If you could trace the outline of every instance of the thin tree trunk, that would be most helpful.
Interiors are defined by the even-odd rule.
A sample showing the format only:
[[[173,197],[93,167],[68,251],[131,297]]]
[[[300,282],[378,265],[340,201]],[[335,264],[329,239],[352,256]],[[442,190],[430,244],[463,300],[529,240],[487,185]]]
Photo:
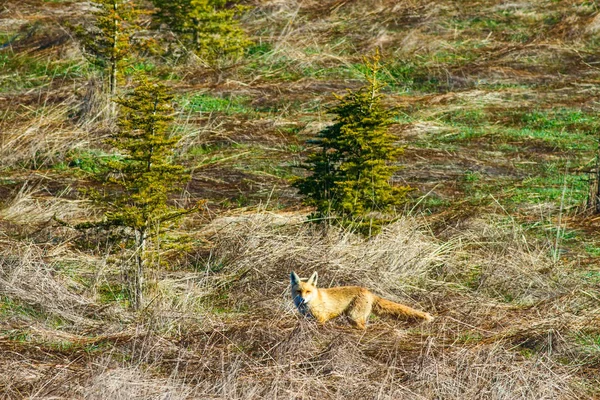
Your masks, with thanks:
[[[592,180],[591,195],[590,193],[591,201],[591,209],[594,214],[600,214],[600,150],[596,157],[596,163],[595,167],[594,176]]]
[[[193,39],[194,46],[196,51],[200,51],[199,35],[199,31],[200,27],[199,26],[199,22],[196,18],[192,18]]]
[[[118,57],[118,42],[119,28],[117,16],[118,8],[118,0],[113,0],[113,15],[112,42],[112,47],[110,65],[109,88],[111,106],[110,107],[111,118],[114,118],[116,114],[116,105],[113,101],[116,94],[117,89]]]
[[[588,212],[595,214],[600,214],[600,138],[598,138],[598,146],[596,152],[594,171],[591,173],[590,182],[589,192],[588,196],[587,207]]]
[[[137,311],[141,309],[143,305],[143,289],[145,265],[145,252],[147,236],[145,229],[135,230],[136,242],[136,257],[135,269],[133,274],[132,291],[131,296],[132,294],[131,304],[133,309]]]
[[[594,201],[595,207],[594,209],[596,214],[600,214],[600,153],[596,161],[595,182],[595,197]]]

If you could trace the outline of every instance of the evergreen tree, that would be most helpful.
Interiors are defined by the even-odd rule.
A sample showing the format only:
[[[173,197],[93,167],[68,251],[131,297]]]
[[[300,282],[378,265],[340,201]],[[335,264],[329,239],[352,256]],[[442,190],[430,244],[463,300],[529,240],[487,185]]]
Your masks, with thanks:
[[[182,166],[172,163],[173,151],[180,137],[168,133],[174,112],[170,102],[172,98],[164,85],[143,78],[132,92],[117,101],[121,108],[119,118],[119,129],[107,142],[120,152],[121,156],[105,163],[104,167],[109,173],[105,192],[93,194],[92,199],[106,209],[105,218],[99,222],[88,222],[77,225],[78,229],[99,227],[121,233],[133,240],[135,265],[126,274],[128,282],[131,306],[138,311],[143,305],[143,284],[148,254],[147,244],[150,237],[160,233],[164,228],[180,219],[185,214],[197,211],[201,204],[189,209],[181,209],[168,204],[168,195],[180,189],[182,184],[190,178]]]
[[[172,163],[173,151],[180,137],[169,134],[169,125],[173,118],[172,98],[164,85],[142,80],[138,86],[123,99],[118,101],[121,107],[119,122],[119,131],[108,141],[125,156],[122,160],[109,162],[107,166],[115,172],[110,181],[123,189],[111,199],[111,211],[106,214],[106,222],[111,225],[130,227],[135,235],[136,259],[136,269],[132,275],[133,281],[132,304],[135,309],[139,309],[144,301],[142,288],[146,253],[146,243],[150,229],[167,222],[172,223],[190,210],[182,210],[168,204],[168,195],[180,189],[182,183],[190,178],[183,167]]]
[[[134,34],[139,28],[135,21],[139,13],[135,8],[133,0],[94,0],[93,4],[98,8],[94,13],[96,18],[95,26],[89,29],[84,29],[81,25],[75,28],[76,36],[81,40],[85,56],[95,65],[103,69],[108,77],[109,92],[111,96],[116,96],[119,74],[127,62],[132,49],[131,43]]]
[[[152,0],[157,9],[155,14],[159,22],[164,23],[178,36],[181,41],[197,55],[211,66],[217,66],[221,62],[238,58],[243,54],[245,48],[251,43],[240,26],[237,19],[244,8],[234,4],[239,1],[213,0]]]
[[[390,212],[392,207],[401,203],[410,188],[405,186],[395,187],[390,184],[390,179],[397,168],[390,165],[402,153],[402,149],[394,145],[394,137],[387,132],[387,127],[393,123],[391,111],[383,105],[380,91],[383,85],[377,78],[381,68],[379,51],[370,59],[365,59],[367,85],[356,91],[350,91],[344,96],[335,95],[339,102],[328,111],[336,116],[334,124],[321,131],[314,140],[308,142],[320,147],[319,151],[309,156],[304,166],[311,174],[304,178],[297,179],[294,184],[305,197],[306,204],[316,206],[316,217],[331,217],[343,223],[352,223],[364,232],[378,230],[381,223],[386,219],[385,214]]]

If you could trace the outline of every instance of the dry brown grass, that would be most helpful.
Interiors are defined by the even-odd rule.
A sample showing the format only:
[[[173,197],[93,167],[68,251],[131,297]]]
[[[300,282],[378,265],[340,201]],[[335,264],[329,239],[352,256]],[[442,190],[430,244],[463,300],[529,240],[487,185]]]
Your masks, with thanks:
[[[12,166],[16,164],[30,164],[35,169],[47,167],[60,159],[68,150],[83,148],[90,143],[89,133],[64,124],[65,115],[70,110],[63,106],[47,107],[42,115],[31,117],[14,124],[5,124],[2,142],[0,148],[0,156],[2,160],[2,167]]]
[[[24,245],[10,247],[3,248],[0,254],[0,296],[4,296],[14,302],[28,306],[46,315],[59,318],[61,320],[75,325],[77,330],[98,326],[100,322],[89,318],[98,308],[92,300],[82,295],[83,286],[63,275],[56,275],[56,266],[48,263],[47,258],[55,257],[64,251],[59,246],[48,251],[34,245]]]
[[[98,150],[107,127],[103,116],[107,101],[94,74],[55,79],[26,68],[24,75],[0,73],[0,82],[24,84],[0,95],[0,169],[2,173],[0,208],[0,398],[163,399],[587,399],[600,398],[600,291],[587,254],[559,254],[555,241],[533,236],[514,219],[494,207],[475,209],[462,202],[451,205],[448,217],[406,216],[370,240],[333,228],[319,228],[303,223],[305,214],[295,212],[239,211],[216,217],[209,223],[190,218],[182,233],[197,239],[197,248],[176,264],[165,254],[165,264],[148,272],[148,308],[134,316],[118,296],[124,257],[115,255],[106,236],[83,236],[51,221],[53,216],[75,222],[97,213],[81,200],[74,188],[91,184],[80,171],[52,169],[72,150]],[[464,171],[489,166],[514,173],[514,163],[493,147],[477,149],[487,143],[441,144],[439,148],[427,148],[434,138],[460,133],[465,127],[444,122],[444,115],[476,110],[499,115],[484,122],[506,128],[526,110],[578,106],[596,109],[597,60],[592,41],[597,40],[598,12],[592,2],[562,1],[501,2],[287,1],[260,1],[244,23],[257,40],[270,44],[254,69],[228,70],[224,80],[216,84],[191,65],[157,65],[180,78],[170,83],[179,94],[201,92],[247,97],[250,106],[273,110],[239,115],[191,113],[179,116],[182,156],[195,170],[186,196],[226,198],[259,193],[257,203],[283,192],[296,204],[295,194],[280,177],[259,178],[246,158],[250,150],[224,147],[224,158],[209,166],[194,167],[222,153],[186,158],[192,149],[208,144],[260,145],[274,165],[296,162],[302,150],[287,151],[328,123],[322,105],[331,100],[331,94],[358,84],[353,70],[363,54],[381,46],[392,68],[412,61],[420,74],[438,79],[438,84],[405,93],[400,80],[389,99],[414,118],[394,131],[403,140],[420,139],[422,147],[409,146],[403,176],[411,177],[420,188],[438,189],[455,201]],[[290,299],[288,277],[292,269],[304,276],[318,269],[322,286],[363,285],[389,298],[429,311],[438,318],[427,326],[375,318],[365,332],[353,330],[342,317],[321,327],[297,314]],[[43,63],[84,60],[59,24],[62,18],[76,20],[89,14],[88,2],[9,1],[0,17],[6,36],[39,22],[42,30],[14,45],[11,54]],[[529,163],[569,156],[550,147]],[[537,221],[539,210],[520,208],[521,215]],[[526,148],[526,138],[508,144]],[[557,204],[541,206],[557,214]],[[26,86],[38,78],[41,83],[30,89]],[[573,253],[582,249],[562,246]]]
[[[585,338],[597,337],[600,313],[592,288],[568,278],[569,264],[551,262],[545,243],[524,237],[518,227],[499,217],[468,222],[442,240],[435,238],[422,218],[405,217],[370,241],[333,228],[323,230],[302,223],[302,215],[259,212],[219,217],[201,231],[213,250],[206,254],[204,272],[176,271],[154,275],[161,280],[153,290],[157,297],[137,322],[121,323],[121,329],[110,316],[85,317],[99,302],[80,294],[86,291],[71,285],[55,266],[43,263],[35,253],[9,248],[4,251],[2,293],[20,304],[28,304],[70,322],[69,328],[48,326],[31,319],[28,340],[64,360],[48,362],[37,351],[29,352],[23,339],[5,335],[0,341],[5,365],[16,365],[16,360],[5,351],[12,346],[27,360],[28,384],[18,389],[35,396],[73,396],[92,399],[110,393],[110,398],[222,398],[243,399],[266,398],[488,399],[593,398],[600,358],[597,346]],[[298,317],[289,296],[288,275],[292,268],[304,274],[319,269],[322,286],[349,284],[364,285],[387,297],[429,310],[438,316],[431,325],[418,325],[382,319],[372,320],[366,332],[355,331],[342,318],[321,326]],[[14,398],[18,385],[5,383],[12,372],[0,379],[9,398]],[[474,284],[468,268],[473,263],[481,264],[479,284]],[[100,327],[95,321],[114,321]],[[513,293],[514,299],[506,300],[505,293]],[[86,334],[92,324],[94,335]]]

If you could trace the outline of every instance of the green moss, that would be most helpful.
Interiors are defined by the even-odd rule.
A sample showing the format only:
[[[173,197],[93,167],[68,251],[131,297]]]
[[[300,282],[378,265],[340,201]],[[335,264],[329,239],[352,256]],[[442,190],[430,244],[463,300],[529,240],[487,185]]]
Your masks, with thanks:
[[[519,354],[525,358],[526,359],[530,359],[534,357],[537,353],[534,349],[528,348],[519,347],[518,350]]]

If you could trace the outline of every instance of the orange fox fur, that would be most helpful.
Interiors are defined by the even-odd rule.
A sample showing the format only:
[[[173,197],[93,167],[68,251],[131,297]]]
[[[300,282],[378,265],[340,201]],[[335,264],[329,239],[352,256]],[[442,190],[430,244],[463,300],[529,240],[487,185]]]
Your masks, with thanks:
[[[421,319],[429,322],[434,318],[428,313],[417,310],[410,307],[381,298],[364,287],[352,286],[335,287],[324,289],[316,287],[318,276],[316,272],[304,283],[296,273],[292,272],[290,276],[291,282],[292,297],[297,308],[303,315],[309,315],[315,318],[320,324],[341,315],[347,315],[354,326],[360,329],[365,329],[367,319],[371,313],[380,316],[386,315],[398,318]]]

